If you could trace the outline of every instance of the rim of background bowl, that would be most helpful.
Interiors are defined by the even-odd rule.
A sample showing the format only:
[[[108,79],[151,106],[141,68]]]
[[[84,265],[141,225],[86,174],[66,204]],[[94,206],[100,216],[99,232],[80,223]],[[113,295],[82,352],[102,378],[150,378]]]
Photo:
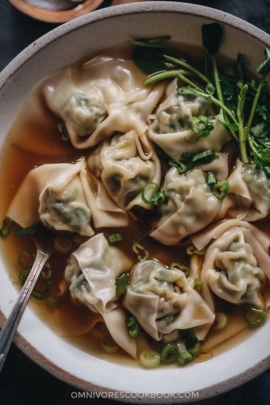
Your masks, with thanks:
[[[58,11],[56,10],[50,10],[34,6],[28,3],[23,0],[9,0],[12,5],[25,14],[33,18],[43,21],[53,23],[62,23],[81,16],[94,10],[104,1],[102,0],[85,0],[84,4],[78,4],[74,3],[74,6],[70,9]]]
[[[87,15],[81,16],[54,29],[37,40],[26,48],[7,65],[0,73],[0,91],[5,85],[5,84],[19,68],[23,65],[35,54],[48,45],[69,32],[102,19],[106,19],[114,16],[145,12],[149,13],[166,11],[171,12],[175,11],[196,16],[205,17],[236,28],[247,33],[264,44],[270,47],[270,36],[266,33],[258,28],[239,18],[227,13],[207,7],[185,3],[181,3],[161,1],[155,2],[146,2],[115,6],[95,11]],[[108,391],[108,388],[90,383],[67,372],[49,360],[26,340],[18,331],[13,341],[26,355],[40,366],[53,375],[69,384],[86,391],[92,389],[92,391]],[[270,356],[266,356],[263,360],[239,374],[219,383],[198,390],[200,396],[200,400],[215,396],[234,388],[254,378],[270,367]],[[141,398],[125,398],[124,402],[141,402]],[[6,318],[0,310],[0,323],[3,324]],[[199,398],[184,398],[184,402],[192,402]],[[156,403],[162,403],[164,397],[154,399]],[[166,397],[166,403],[174,403],[176,399],[170,399]],[[145,398],[144,401],[146,403],[154,401]],[[181,403],[181,398],[178,398],[176,402]]]

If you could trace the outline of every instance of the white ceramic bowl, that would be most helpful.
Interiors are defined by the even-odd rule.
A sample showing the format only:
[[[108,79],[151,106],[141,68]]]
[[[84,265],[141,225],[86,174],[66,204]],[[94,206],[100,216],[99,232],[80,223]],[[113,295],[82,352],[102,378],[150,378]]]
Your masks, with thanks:
[[[0,107],[1,115],[0,138],[2,142],[26,95],[40,79],[66,65],[108,48],[124,44],[128,38],[139,36],[143,37],[170,34],[175,41],[188,45],[201,45],[201,24],[218,21],[225,25],[225,37],[222,49],[222,54],[235,58],[239,52],[248,57],[249,67],[254,70],[262,59],[265,46],[270,46],[270,36],[245,22],[226,13],[199,6],[164,1],[140,3],[120,6],[97,11],[74,20],[59,27],[38,40],[27,48],[10,63],[0,75]],[[270,321],[227,352],[208,361],[185,368],[163,368],[151,370],[142,369],[128,364],[123,365],[98,359],[75,348],[59,337],[37,317],[29,306],[20,324],[15,342],[24,353],[55,376],[85,391],[116,392],[115,397],[128,402],[153,402],[157,403],[188,402],[213,396],[233,388],[247,381],[266,370],[270,365]],[[0,293],[1,324],[9,314],[19,292],[10,281],[8,271],[0,260],[0,270],[1,274]]]

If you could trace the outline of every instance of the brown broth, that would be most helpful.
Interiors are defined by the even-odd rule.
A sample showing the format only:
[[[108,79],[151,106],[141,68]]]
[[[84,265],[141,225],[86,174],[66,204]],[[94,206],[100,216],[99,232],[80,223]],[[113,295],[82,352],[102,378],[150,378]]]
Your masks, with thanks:
[[[40,83],[28,97],[10,130],[1,150],[0,175],[1,189],[6,191],[2,195],[0,207],[0,218],[4,218],[8,207],[14,195],[22,181],[30,170],[45,163],[72,163],[88,151],[76,150],[69,143],[62,141],[57,128],[58,120],[48,109],[42,100],[41,93],[42,83]],[[117,354],[109,355],[103,353],[100,348],[100,339],[108,333],[105,328],[100,315],[92,313],[86,306],[71,298],[67,283],[64,279],[64,271],[68,262],[69,254],[63,256],[56,254],[49,259],[53,274],[50,299],[40,300],[31,299],[31,304],[34,309],[47,325],[71,344],[79,348],[86,353],[94,355],[113,362],[127,362],[134,365],[133,360],[120,349]],[[12,233],[9,237],[1,241],[1,248],[6,267],[10,273],[11,282],[19,289],[20,285],[18,277],[22,270],[17,261],[17,257],[23,252],[35,253],[35,245],[31,237],[17,238]],[[159,260],[167,266],[174,262],[184,263],[189,261],[185,251],[185,246],[165,246],[145,235],[140,241],[147,250],[151,253],[151,257]],[[130,218],[130,225],[126,228],[119,229],[124,235],[124,241],[118,245],[132,261],[136,263],[136,256],[132,250],[131,240],[138,240],[138,236],[142,233],[147,225]],[[210,341],[217,339],[218,343],[215,347],[214,352],[219,353],[218,347],[223,351],[237,342],[236,334],[239,339],[248,331],[247,325],[234,332],[229,333],[224,344],[224,337],[219,339],[218,335],[222,335],[223,331],[210,331],[204,345],[204,352],[210,353],[213,346]],[[229,322],[232,326],[230,330],[233,331],[239,320],[244,318],[244,307],[237,307],[229,317]],[[116,231],[111,229],[101,229],[97,231],[110,234]],[[90,325],[97,323],[95,327],[89,332]],[[266,222],[262,220],[262,226],[266,227]],[[78,242],[83,242],[85,238],[79,238]],[[232,145],[228,150],[235,149]],[[77,242],[73,245],[74,251]],[[13,230],[17,229],[15,224]]]

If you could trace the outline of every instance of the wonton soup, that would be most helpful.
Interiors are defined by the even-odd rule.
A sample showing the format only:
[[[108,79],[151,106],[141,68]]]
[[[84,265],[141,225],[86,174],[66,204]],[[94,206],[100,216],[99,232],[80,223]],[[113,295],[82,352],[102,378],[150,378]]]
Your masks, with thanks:
[[[266,322],[269,302],[270,259],[269,254],[270,237],[268,230],[270,203],[266,108],[270,99],[264,84],[267,73],[264,66],[259,71],[263,79],[256,82],[246,76],[241,59],[216,64],[215,52],[208,49],[206,72],[202,64],[173,45],[169,48],[169,38],[131,40],[130,46],[106,52],[76,66],[72,66],[43,79],[28,96],[7,137],[2,154],[1,185],[8,192],[0,207],[3,220],[1,234],[9,267],[15,268],[11,280],[19,286],[26,278],[34,259],[35,248],[33,233],[37,227],[45,226],[54,232],[57,252],[49,259],[32,294],[35,307],[56,332],[84,351],[112,361],[133,361],[150,368],[171,364],[181,366],[209,359],[234,339],[241,338]],[[204,29],[218,28],[214,23]]]

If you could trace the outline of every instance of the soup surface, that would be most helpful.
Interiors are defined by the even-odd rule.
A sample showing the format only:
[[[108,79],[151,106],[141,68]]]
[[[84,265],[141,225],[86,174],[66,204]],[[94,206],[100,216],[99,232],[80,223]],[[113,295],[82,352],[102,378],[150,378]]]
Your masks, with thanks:
[[[204,74],[197,76],[202,63],[194,62],[192,56],[183,62],[181,51],[174,49],[167,59],[167,70],[155,73],[141,70],[142,47],[138,46],[110,51],[78,66],[73,66],[44,79],[28,96],[9,133],[1,151],[1,187],[5,192],[1,204],[1,217],[13,219],[10,233],[6,237],[2,227],[2,249],[12,281],[19,288],[26,278],[34,259],[35,247],[31,228],[42,224],[53,231],[58,248],[41,275],[33,294],[32,304],[42,317],[58,334],[86,352],[111,361],[124,361],[150,368],[162,364],[177,364],[181,366],[194,361],[205,361],[253,331],[255,326],[263,327],[269,305],[269,249],[270,239],[268,229],[270,206],[269,183],[266,170],[248,156],[248,162],[244,160],[235,135],[241,130],[227,123],[224,117],[228,113],[205,91]],[[194,67],[191,76],[179,69],[179,61]],[[224,75],[223,94],[228,88],[236,80]],[[26,235],[20,236],[17,231],[30,228]]]

